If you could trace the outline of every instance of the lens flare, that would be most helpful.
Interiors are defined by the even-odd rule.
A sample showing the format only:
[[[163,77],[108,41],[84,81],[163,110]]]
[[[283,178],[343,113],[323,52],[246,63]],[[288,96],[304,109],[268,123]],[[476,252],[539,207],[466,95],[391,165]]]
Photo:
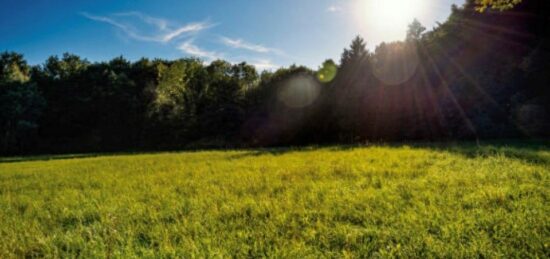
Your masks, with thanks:
[[[406,82],[415,75],[419,64],[419,59],[415,45],[413,44],[401,42],[394,42],[396,43],[383,44],[378,47],[375,53],[375,58],[378,60],[377,65],[374,70],[374,75],[386,85],[398,85]]]
[[[336,77],[338,69],[336,65],[332,62],[325,62],[322,67],[321,67],[317,73],[317,78],[320,82],[324,83],[328,83],[332,81]]]
[[[288,80],[282,85],[278,95],[279,100],[287,106],[291,108],[303,108],[308,106],[312,104],[318,97],[320,93],[320,86],[318,82],[313,77],[305,75],[298,75]]]

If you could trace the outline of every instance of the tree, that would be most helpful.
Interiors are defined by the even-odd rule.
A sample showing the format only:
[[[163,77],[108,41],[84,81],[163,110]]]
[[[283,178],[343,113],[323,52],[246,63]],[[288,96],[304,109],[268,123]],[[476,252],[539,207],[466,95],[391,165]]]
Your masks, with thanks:
[[[84,150],[92,148],[96,142],[93,136],[97,118],[92,116],[95,108],[92,103],[92,96],[94,88],[90,87],[90,83],[86,77],[90,63],[86,60],[72,54],[66,53],[61,58],[54,56],[51,57],[42,65],[33,71],[33,81],[37,83],[39,90],[47,101],[47,106],[42,117],[40,125],[40,133],[44,138],[44,146],[52,147],[53,143],[57,143],[55,148],[61,151],[67,150],[78,151],[75,147],[80,147]]]
[[[30,76],[30,68],[27,64],[22,55],[17,53],[11,52],[4,52],[0,54],[0,84],[4,83],[9,83],[16,82],[23,83],[28,81]]]
[[[155,84],[153,91],[153,99],[148,112],[152,125],[148,130],[151,136],[155,136],[154,139],[166,146],[175,147],[182,147],[189,139],[196,138],[200,131],[199,128],[200,121],[199,114],[205,105],[206,92],[208,84],[207,81],[208,75],[206,69],[200,60],[192,58],[188,59],[182,59],[172,62],[157,60],[155,66],[156,73]]]
[[[243,87],[249,87],[257,76],[255,70],[243,63],[235,65],[232,65],[225,61],[218,60],[211,63],[206,69],[208,72],[208,86],[206,92],[207,103],[205,108],[201,114],[201,131],[211,137],[223,137],[227,138],[236,134],[243,119],[243,113],[242,104],[244,96],[244,91]]]
[[[489,8],[502,11],[514,8],[514,7],[522,2],[522,0],[474,0],[477,5],[477,10],[482,12]]]
[[[4,52],[0,56],[0,112],[0,143],[0,153],[7,154],[19,153],[30,147],[36,140],[36,135],[38,127],[38,120],[42,113],[45,103],[35,84],[29,81],[30,77],[30,68],[20,54]]]
[[[329,83],[333,81],[333,80],[336,76],[338,72],[338,67],[336,63],[331,59],[326,59],[323,63],[317,72],[317,78],[320,82],[325,83]]]
[[[140,113],[144,110],[139,103],[139,97],[140,93],[135,81],[131,76],[131,63],[123,57],[117,57],[108,62],[96,64],[89,66],[83,80],[88,88],[92,89],[89,102],[95,108],[90,111],[90,117],[92,117],[95,124],[93,126],[95,130],[91,134],[96,146],[103,150],[115,150],[127,147],[134,147],[136,141],[136,126],[143,117]]]
[[[340,63],[342,67],[349,65],[361,63],[365,61],[369,57],[369,53],[366,47],[366,43],[362,37],[356,36],[352,41],[350,45],[349,49],[344,49],[343,54],[342,52]]]
[[[417,19],[414,19],[412,23],[408,26],[407,36],[406,37],[406,41],[410,41],[408,42],[414,41],[418,41],[421,39],[422,35],[426,30],[426,26],[425,28]]]
[[[373,76],[372,66],[373,67],[372,55],[367,48],[365,40],[358,35],[350,45],[349,49],[344,49],[341,60],[340,69],[333,83],[333,97],[332,104],[334,125],[338,128],[340,140],[351,141],[356,140],[361,134],[363,128],[367,122],[363,109],[365,97],[370,88],[374,87],[376,83]]]

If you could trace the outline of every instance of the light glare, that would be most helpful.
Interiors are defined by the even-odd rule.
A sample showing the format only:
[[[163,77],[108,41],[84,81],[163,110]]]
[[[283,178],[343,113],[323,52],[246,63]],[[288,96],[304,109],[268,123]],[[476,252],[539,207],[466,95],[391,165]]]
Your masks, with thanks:
[[[358,0],[357,9],[356,13],[363,28],[366,33],[372,35],[379,35],[385,41],[403,40],[408,25],[416,18],[421,20],[429,15],[430,8],[433,4],[433,0]]]

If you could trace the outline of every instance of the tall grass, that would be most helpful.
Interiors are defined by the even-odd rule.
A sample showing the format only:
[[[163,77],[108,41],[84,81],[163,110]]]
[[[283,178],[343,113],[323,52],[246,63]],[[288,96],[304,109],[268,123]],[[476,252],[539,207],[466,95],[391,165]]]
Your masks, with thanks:
[[[550,257],[550,149],[543,146],[477,146],[463,145],[344,147],[234,151],[215,151],[81,157],[22,158],[0,161],[0,258],[25,257],[94,257],[122,258],[145,257],[248,257],[311,258],[334,257],[494,257],[539,258]]]

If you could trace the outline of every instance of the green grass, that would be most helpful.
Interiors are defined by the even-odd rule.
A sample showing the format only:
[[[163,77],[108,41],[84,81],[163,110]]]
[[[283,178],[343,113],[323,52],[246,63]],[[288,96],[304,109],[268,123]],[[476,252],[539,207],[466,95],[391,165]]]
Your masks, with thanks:
[[[25,257],[99,257],[122,258],[145,257],[240,257],[316,258],[323,257],[463,257],[550,258],[550,147],[535,143],[516,143],[511,145],[489,145],[478,147],[473,144],[312,148],[233,151],[218,151],[142,154],[14,158],[0,159],[0,258]]]

